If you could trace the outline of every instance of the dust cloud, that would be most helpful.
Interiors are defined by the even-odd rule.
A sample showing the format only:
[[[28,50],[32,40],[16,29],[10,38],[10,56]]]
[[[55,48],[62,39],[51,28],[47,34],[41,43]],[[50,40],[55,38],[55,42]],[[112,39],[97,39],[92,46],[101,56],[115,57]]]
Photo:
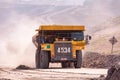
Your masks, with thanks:
[[[32,43],[32,36],[36,33],[35,30],[40,24],[41,23],[39,23],[30,17],[23,15],[17,14],[13,14],[15,15],[9,15],[12,16],[8,18],[7,22],[4,22],[6,23],[0,25],[0,50],[1,48],[0,53],[0,66],[3,67],[15,67],[21,64],[23,64],[33,67],[34,65],[34,60],[35,52],[36,48],[35,47]]]

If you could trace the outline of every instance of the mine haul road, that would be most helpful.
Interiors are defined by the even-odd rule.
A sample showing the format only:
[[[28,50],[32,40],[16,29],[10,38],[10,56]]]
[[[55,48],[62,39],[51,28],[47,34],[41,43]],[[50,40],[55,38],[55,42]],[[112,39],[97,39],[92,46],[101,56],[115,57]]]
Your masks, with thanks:
[[[79,69],[71,68],[61,69],[63,68],[58,68],[42,69],[36,69],[22,70],[7,68],[0,68],[0,80],[93,80],[90,78],[97,78],[101,75],[102,75],[106,76],[107,72],[107,69],[97,69],[83,68]]]

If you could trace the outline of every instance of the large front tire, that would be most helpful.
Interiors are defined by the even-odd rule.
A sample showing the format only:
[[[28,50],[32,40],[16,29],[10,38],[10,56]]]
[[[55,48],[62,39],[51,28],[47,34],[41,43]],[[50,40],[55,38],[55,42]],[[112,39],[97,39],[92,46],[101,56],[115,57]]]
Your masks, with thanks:
[[[40,50],[37,49],[36,51],[35,58],[35,64],[37,69],[41,68],[40,67]]]
[[[45,69],[49,68],[49,53],[47,51],[43,51],[43,49],[40,54],[40,67],[41,69]]]
[[[75,62],[74,63],[75,68],[81,68],[82,64],[82,52],[83,51],[79,50],[77,51],[76,52],[76,57],[77,61]]]

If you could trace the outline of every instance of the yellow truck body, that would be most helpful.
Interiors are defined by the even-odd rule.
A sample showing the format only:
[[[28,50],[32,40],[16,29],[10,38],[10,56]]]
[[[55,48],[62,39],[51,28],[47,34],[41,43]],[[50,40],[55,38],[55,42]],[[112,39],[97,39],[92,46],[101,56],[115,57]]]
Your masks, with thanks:
[[[39,29],[36,29],[36,31],[38,31],[38,33],[40,34],[40,36],[44,37],[44,41],[43,42],[40,42],[40,44],[39,47],[41,47],[41,51],[42,51],[42,53],[39,54],[42,54],[42,53],[44,54],[43,52],[49,52],[47,54],[50,54],[48,56],[49,59],[48,59],[49,61],[48,62],[61,62],[62,63],[62,67],[65,67],[66,64],[68,68],[68,65],[67,64],[73,62],[77,67],[81,67],[81,61],[78,61],[77,58],[79,58],[79,60],[82,60],[82,57],[80,55],[82,55],[82,51],[84,49],[84,46],[85,46],[84,34],[83,33],[85,31],[85,26],[81,25],[76,26],[76,25],[43,25],[39,27]],[[77,62],[79,62],[79,64],[80,66],[77,66]],[[45,66],[42,66],[43,68],[46,68]],[[48,39],[48,42],[47,42],[47,39]],[[78,55],[78,52],[80,55]],[[77,57],[77,54],[79,57]],[[51,40],[50,42],[49,40]],[[46,40],[45,39],[46,39]],[[51,40],[52,39],[52,40]],[[46,41],[46,42],[45,41]],[[58,51],[58,52],[57,52]],[[67,57],[68,56],[68,57]],[[80,57],[80,58],[79,58]],[[44,62],[43,62],[44,63]],[[48,66],[47,67],[48,67]]]

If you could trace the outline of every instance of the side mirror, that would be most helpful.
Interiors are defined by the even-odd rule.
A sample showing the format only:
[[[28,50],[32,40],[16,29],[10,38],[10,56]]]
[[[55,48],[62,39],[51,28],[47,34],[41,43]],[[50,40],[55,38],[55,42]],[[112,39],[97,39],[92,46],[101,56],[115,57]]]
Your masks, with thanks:
[[[92,38],[90,35],[86,35],[85,37],[86,45],[89,44],[89,43]]]
[[[90,40],[93,38],[89,35],[88,39],[89,37],[89,41]]]

